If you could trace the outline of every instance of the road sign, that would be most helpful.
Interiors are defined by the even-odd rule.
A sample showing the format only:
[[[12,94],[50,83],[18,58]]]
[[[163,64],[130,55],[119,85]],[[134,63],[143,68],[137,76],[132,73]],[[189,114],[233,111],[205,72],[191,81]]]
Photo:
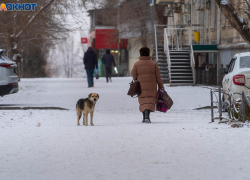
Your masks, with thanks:
[[[153,6],[154,4],[154,0],[150,0],[150,6]]]
[[[87,44],[88,43],[88,39],[83,37],[81,39],[81,44]]]

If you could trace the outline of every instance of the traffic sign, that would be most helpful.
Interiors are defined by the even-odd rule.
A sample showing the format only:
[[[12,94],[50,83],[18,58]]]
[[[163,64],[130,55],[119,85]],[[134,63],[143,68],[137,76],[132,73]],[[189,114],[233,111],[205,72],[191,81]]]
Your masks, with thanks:
[[[84,37],[82,37],[81,40],[81,44],[87,44],[88,43],[88,39]]]
[[[153,6],[154,4],[154,0],[150,0],[150,6]]]

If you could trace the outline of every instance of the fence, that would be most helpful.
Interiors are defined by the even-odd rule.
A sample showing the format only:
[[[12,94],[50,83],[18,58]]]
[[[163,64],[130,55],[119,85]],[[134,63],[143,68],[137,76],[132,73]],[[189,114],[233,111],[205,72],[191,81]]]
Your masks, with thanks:
[[[245,94],[244,91],[241,93],[232,93],[228,90],[223,90],[223,89],[219,87],[215,89],[210,89],[211,107],[211,122],[214,122],[215,119],[219,119],[221,121],[224,119],[228,121],[237,121],[242,120],[243,123],[245,123],[245,120],[246,104],[249,108],[250,107],[250,103]],[[234,94],[238,94],[241,95],[241,105],[238,107],[234,106],[236,105],[236,101],[234,97]],[[219,116],[218,117],[214,117],[214,109],[213,105],[216,104],[219,112]],[[229,118],[223,116],[222,113],[223,109],[228,111],[229,117]],[[225,95],[229,97],[228,98],[227,100],[224,100]],[[214,101],[214,100],[214,95],[216,99],[216,101]],[[217,97],[216,92],[218,92],[218,96]]]

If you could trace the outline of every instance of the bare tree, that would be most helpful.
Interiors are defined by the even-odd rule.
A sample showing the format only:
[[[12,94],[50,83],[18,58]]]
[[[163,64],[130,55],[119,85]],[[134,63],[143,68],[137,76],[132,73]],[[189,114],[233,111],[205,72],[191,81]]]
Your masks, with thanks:
[[[244,0],[243,2],[238,4],[234,4],[232,1],[224,0],[216,0],[216,2],[218,5],[221,11],[225,16],[228,20],[230,24],[233,28],[237,30],[244,40],[249,44],[250,44],[250,29],[248,25],[248,22],[250,18],[250,5],[248,0]],[[242,18],[244,16],[247,18]]]
[[[9,57],[14,60],[18,63],[21,58],[22,53],[29,62],[24,65],[31,66],[24,69],[29,70],[28,74],[38,74],[36,73],[29,73],[34,70],[34,65],[36,60],[44,58],[46,60],[49,48],[53,46],[61,39],[66,38],[65,32],[78,29],[80,28],[83,20],[80,12],[75,10],[80,4],[78,0],[65,0],[67,1],[59,0],[33,0],[32,3],[37,3],[35,11],[15,11],[1,12],[0,21],[0,34],[1,40],[0,48],[6,49]],[[35,49],[43,53],[39,53],[42,57],[33,56],[35,55],[30,51]],[[27,0],[19,0],[18,3],[27,3]],[[69,15],[73,17],[71,21],[66,20]],[[9,0],[8,3],[16,3],[16,0]],[[33,59],[34,63],[29,64],[34,57],[37,59]]]
[[[21,43],[21,39],[24,34],[31,26],[34,21],[38,19],[39,15],[48,8],[50,7],[50,5],[56,0],[50,0],[39,10],[38,10],[35,12],[30,11],[23,14],[22,14],[19,12],[14,12],[8,15],[5,15],[8,17],[3,18],[6,20],[5,23],[4,22],[6,28],[1,30],[5,31],[6,32],[1,32],[1,35],[5,37],[6,37],[7,42],[10,46],[11,47],[9,51],[14,60],[15,60],[15,58],[19,52],[19,48]],[[14,17],[14,21],[13,19],[12,17]]]
[[[56,46],[57,51],[52,52],[52,54],[50,54],[50,63],[48,68],[47,66],[47,70],[49,70],[51,76],[56,76],[61,75],[64,73],[67,78],[70,78],[75,77],[80,73],[82,73],[84,67],[81,54],[83,54],[79,52],[84,50],[82,48],[81,50],[81,45],[75,42],[74,38],[69,37],[71,38],[66,39]],[[59,73],[60,71],[62,72],[63,70],[63,73]]]

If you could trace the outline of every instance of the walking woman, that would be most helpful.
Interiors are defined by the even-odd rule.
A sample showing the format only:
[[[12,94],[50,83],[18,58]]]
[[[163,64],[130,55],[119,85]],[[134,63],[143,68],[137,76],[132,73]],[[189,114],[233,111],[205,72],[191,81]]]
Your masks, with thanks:
[[[131,72],[131,74],[134,80],[136,80],[140,82],[141,89],[141,93],[138,98],[139,104],[140,104],[139,109],[143,114],[143,123],[151,123],[150,118],[150,112],[154,112],[155,111],[155,107],[157,100],[157,86],[158,84],[158,88],[164,88],[163,86],[163,82],[160,75],[160,71],[156,63],[152,60],[150,56],[150,52],[149,48],[145,47],[144,47],[140,49],[140,55],[139,59],[140,60],[135,63]]]
[[[112,82],[111,78],[112,68],[112,63],[114,67],[116,67],[114,58],[112,54],[110,54],[110,50],[108,49],[107,48],[106,53],[103,57],[104,60],[105,58],[105,63],[104,61],[106,72],[106,82],[108,83],[109,81]]]

